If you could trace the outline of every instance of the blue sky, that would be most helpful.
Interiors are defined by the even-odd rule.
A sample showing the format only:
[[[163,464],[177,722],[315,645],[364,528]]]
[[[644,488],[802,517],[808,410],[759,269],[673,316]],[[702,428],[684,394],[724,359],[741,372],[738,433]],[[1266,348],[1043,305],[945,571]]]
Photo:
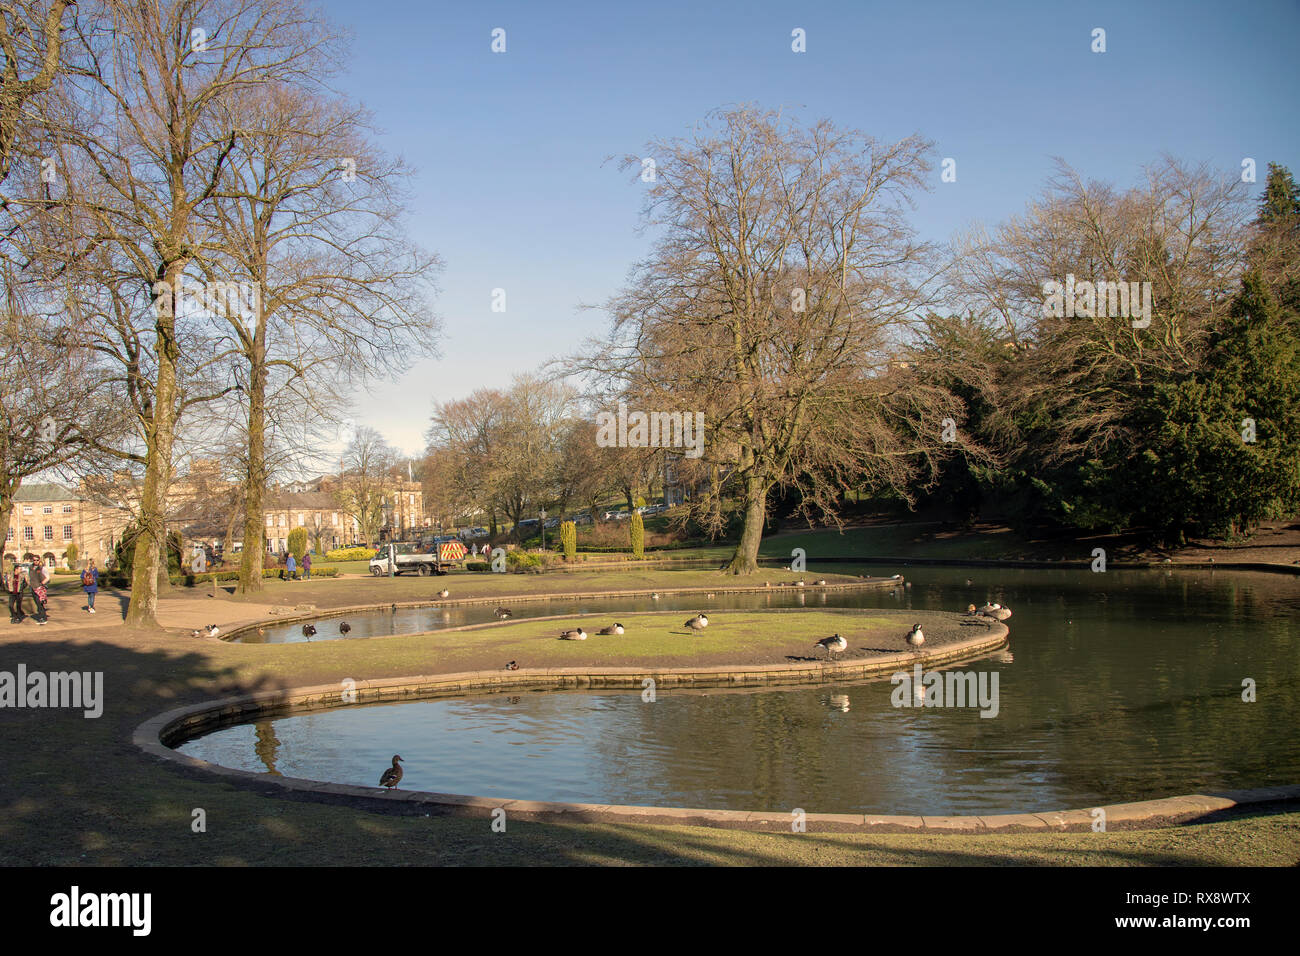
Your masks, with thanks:
[[[992,224],[1024,208],[1061,156],[1087,177],[1128,184],[1163,153],[1236,171],[1244,156],[1256,159],[1261,185],[1268,161],[1282,162],[1300,175],[1299,60],[1292,49],[1300,30],[1300,0],[1081,3],[1031,2],[866,3],[862,2],[447,3],[323,0],[325,13],[353,35],[352,54],[335,85],[373,109],[387,148],[418,169],[409,224],[414,236],[446,261],[437,308],[447,328],[441,356],[394,380],[378,380],[354,414],[410,454],[420,451],[433,401],[461,397],[478,387],[501,385],[606,328],[603,313],[579,310],[614,293],[651,239],[636,232],[643,186],[606,157],[641,153],[647,140],[683,134],[714,108],[744,102],[790,110],[807,122],[824,117],[887,140],[917,132],[934,142],[934,189],[920,197],[914,221],[924,238],[941,241],[975,221]],[[957,182],[940,183],[938,161],[947,156],[957,161]],[[491,30],[506,29],[506,53],[491,53]],[[506,289],[507,312],[491,311],[492,289]],[[806,31],[807,52],[791,52],[791,30]],[[1092,29],[1106,30],[1106,53],[1092,53]]]

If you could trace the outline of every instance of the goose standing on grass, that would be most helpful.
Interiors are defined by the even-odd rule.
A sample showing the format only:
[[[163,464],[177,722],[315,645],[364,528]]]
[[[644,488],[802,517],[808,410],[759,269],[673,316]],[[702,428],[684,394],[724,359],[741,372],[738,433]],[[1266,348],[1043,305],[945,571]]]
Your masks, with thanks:
[[[913,647],[919,648],[924,644],[925,638],[921,626],[918,621],[906,636],[907,643]]]
[[[512,613],[510,609],[503,607],[497,607],[494,613],[497,620],[506,620],[512,617]]]
[[[833,653],[838,652],[843,652],[847,647],[847,641],[837,633],[830,637],[824,638],[816,642],[814,646],[824,648],[827,652],[828,658],[833,660]]]
[[[339,625],[339,632],[345,635],[349,633],[352,629],[349,623],[345,621]]]
[[[708,619],[702,612],[684,622],[685,626],[693,630],[700,631],[704,630],[708,624]]]
[[[386,787],[390,789],[395,788],[403,776],[403,771],[399,764],[403,758],[395,754],[392,759],[392,766],[384,771],[379,782],[381,786]]]
[[[317,629],[314,625],[309,623],[310,624],[304,624],[302,628],[302,632],[304,636],[309,638],[317,633]]]
[[[508,671],[516,671],[520,668],[516,661],[512,660],[504,667]]]
[[[565,630],[561,632],[559,640],[587,640],[587,635],[581,627]]]
[[[616,622],[612,625],[601,629],[598,631],[598,635],[623,635],[625,631],[624,626]]]

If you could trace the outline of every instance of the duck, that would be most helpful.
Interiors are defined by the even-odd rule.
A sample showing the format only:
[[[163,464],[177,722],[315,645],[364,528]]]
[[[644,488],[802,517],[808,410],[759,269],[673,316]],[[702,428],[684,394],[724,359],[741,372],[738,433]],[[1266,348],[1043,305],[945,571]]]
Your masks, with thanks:
[[[516,661],[512,660],[507,663],[505,667],[506,671],[516,671],[520,668]]]
[[[392,603],[390,607],[390,610],[395,613],[397,611],[397,607],[396,603]]]
[[[216,625],[208,625],[205,629],[207,636],[216,638],[220,633],[220,628]]]
[[[685,626],[694,630],[700,631],[706,628],[708,624],[708,619],[702,612],[684,622]]]
[[[918,621],[905,637],[908,644],[914,647],[919,647],[924,644],[925,638],[921,626]]]
[[[658,592],[652,592],[651,597],[652,600],[659,600],[660,598]]]
[[[843,652],[847,647],[847,641],[837,633],[830,637],[824,638],[816,642],[814,646],[824,648],[827,652],[828,658],[833,660],[833,654],[836,652]]]
[[[581,627],[565,630],[561,632],[559,640],[587,640],[587,635]]]
[[[204,633],[198,629],[193,629],[190,635],[194,638],[199,638],[205,635]]]
[[[999,604],[991,603],[984,606],[979,609],[980,613],[994,618],[1000,621],[1008,619],[1012,616],[1011,610]]]
[[[304,624],[302,628],[302,632],[304,636],[309,638],[317,633],[317,629],[314,625],[309,623],[310,624]]]
[[[495,616],[498,620],[506,620],[512,617],[512,612],[510,609],[503,607],[497,607],[494,612]]]
[[[816,586],[823,587],[827,585],[826,579],[820,579],[816,581]]]
[[[625,632],[624,626],[617,622],[612,625],[601,629],[598,631],[598,635],[623,635]]]
[[[390,789],[395,788],[403,776],[403,769],[398,765],[403,759],[398,755],[394,755],[392,759],[392,766],[383,772],[379,781],[380,785]]]
[[[449,597],[450,591],[444,588],[438,592],[437,596],[440,598],[445,599]]]
[[[350,624],[346,621],[339,624],[339,632],[345,635],[349,633],[352,629]]]

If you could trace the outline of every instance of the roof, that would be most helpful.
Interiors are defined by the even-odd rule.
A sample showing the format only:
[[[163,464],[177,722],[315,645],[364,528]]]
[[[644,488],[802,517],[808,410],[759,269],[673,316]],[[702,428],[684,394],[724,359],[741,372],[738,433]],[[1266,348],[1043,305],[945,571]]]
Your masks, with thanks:
[[[82,500],[76,493],[60,485],[51,483],[34,483],[32,484],[23,484],[14,495],[14,501],[21,502],[46,501],[77,501]]]
[[[293,492],[268,490],[263,505],[264,510],[310,510],[339,511],[339,505],[334,495],[324,492]]]

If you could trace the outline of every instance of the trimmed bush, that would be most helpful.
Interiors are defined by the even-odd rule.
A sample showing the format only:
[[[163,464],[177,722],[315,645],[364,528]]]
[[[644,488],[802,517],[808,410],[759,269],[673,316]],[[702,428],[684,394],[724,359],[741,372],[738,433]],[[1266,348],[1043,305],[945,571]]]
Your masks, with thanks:
[[[65,550],[65,558],[69,568],[75,569],[79,552],[75,542],[69,542]]]
[[[464,564],[467,571],[481,572],[490,571],[490,562],[469,561]]]
[[[631,516],[629,522],[629,536],[632,554],[634,558],[639,559],[644,557],[645,530],[642,515],[634,512]]]
[[[237,581],[239,577],[239,571],[235,569],[197,575],[190,573],[171,575],[170,580],[173,585],[191,587],[210,583],[215,577],[215,581]],[[312,571],[313,579],[317,577],[335,577],[340,573],[337,567],[314,567]],[[262,578],[267,579],[278,578],[282,568],[263,569]]]
[[[561,538],[564,554],[567,561],[574,561],[576,554],[577,540],[576,523],[570,520],[562,522],[561,527]]]
[[[308,531],[306,527],[300,526],[290,530],[287,539],[287,550],[294,556],[296,564],[300,566],[307,549]]]
[[[363,560],[368,561],[376,555],[376,549],[360,546],[337,549],[326,552],[325,559],[333,561],[356,561]]]

